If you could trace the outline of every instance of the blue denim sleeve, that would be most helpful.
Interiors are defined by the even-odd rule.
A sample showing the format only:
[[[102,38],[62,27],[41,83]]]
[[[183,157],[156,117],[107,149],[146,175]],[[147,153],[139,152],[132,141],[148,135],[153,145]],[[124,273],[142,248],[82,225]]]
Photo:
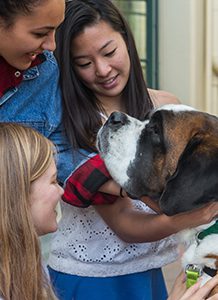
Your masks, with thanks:
[[[67,178],[71,175],[74,170],[91,156],[95,154],[91,154],[87,151],[80,149],[76,151],[72,149],[70,145],[68,140],[64,134],[63,126],[61,124],[55,131],[50,134],[49,138],[54,144],[56,148],[57,152],[56,161],[58,172],[58,179],[61,185],[63,185]]]

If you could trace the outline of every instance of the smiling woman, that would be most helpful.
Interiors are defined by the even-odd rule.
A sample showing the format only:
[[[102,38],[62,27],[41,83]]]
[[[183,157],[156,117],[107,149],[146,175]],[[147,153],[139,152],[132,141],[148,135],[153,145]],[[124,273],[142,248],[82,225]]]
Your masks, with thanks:
[[[59,72],[57,64],[52,52],[56,46],[54,37],[56,29],[64,19],[65,7],[65,0],[2,0],[0,3],[0,40],[5,42],[0,43],[0,121],[22,123],[34,128],[54,142],[58,147],[58,170],[61,164],[61,172],[58,173],[58,180],[62,183],[69,174],[72,166],[69,166],[70,156],[66,161],[66,153],[69,153],[69,147],[62,133],[63,130],[61,124],[62,113],[60,89],[58,84],[59,78]]]
[[[1,122],[10,122],[22,124],[35,129],[53,142],[57,147],[57,152],[58,182],[62,184],[71,171],[72,167],[70,148],[63,133],[63,128],[61,123],[62,115],[61,95],[59,85],[59,70],[55,59],[52,52],[55,48],[55,41],[54,37],[56,29],[64,19],[65,5],[65,0],[1,0],[0,4],[0,118]],[[33,215],[36,222],[37,233],[41,234],[49,231],[54,231],[57,227],[55,220],[54,201],[41,203],[42,202],[34,201],[32,205],[32,209],[40,214]],[[26,297],[24,295],[16,297],[10,297],[10,300],[19,299],[34,299],[40,300],[45,299],[41,296],[35,297]],[[53,198],[52,190],[53,180],[49,190]],[[40,226],[46,222],[47,227],[43,228]],[[43,243],[43,251],[48,248]],[[48,215],[43,214],[49,209]],[[37,180],[32,187],[37,186]],[[19,275],[23,273],[28,274],[27,270],[26,272],[20,272]],[[8,299],[3,292],[4,299]]]
[[[31,66],[31,63],[36,59],[37,55],[41,53],[45,50],[53,51],[55,48],[55,42],[54,35],[56,27],[63,21],[64,15],[64,1],[56,0],[44,0],[40,1],[27,1],[24,7],[20,4],[16,3],[18,12],[15,14],[15,8],[7,10],[7,6],[1,10],[0,19],[0,39],[5,41],[0,46],[0,55],[12,66],[20,70],[24,70]],[[19,14],[19,10],[24,9],[25,7],[25,14]],[[14,47],[10,47],[13,43]]]
[[[1,257],[0,264],[0,298],[6,300],[16,300],[20,299],[27,300],[33,299],[38,300],[49,300],[56,299],[48,283],[48,281],[42,269],[42,265],[38,235],[52,232],[57,229],[56,215],[54,210],[63,192],[62,188],[57,184],[56,177],[56,168],[53,157],[54,151],[54,146],[50,141],[32,129],[12,123],[7,123],[1,122],[0,127],[0,235],[1,239],[0,248]]]

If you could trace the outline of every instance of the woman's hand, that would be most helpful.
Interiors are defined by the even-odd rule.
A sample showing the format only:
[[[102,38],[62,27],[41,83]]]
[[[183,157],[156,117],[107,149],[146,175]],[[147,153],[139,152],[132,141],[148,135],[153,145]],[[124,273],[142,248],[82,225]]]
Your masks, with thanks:
[[[170,217],[171,221],[175,226],[175,230],[176,232],[180,231],[184,229],[196,227],[200,225],[207,224],[211,222],[212,220],[218,216],[218,202],[211,202],[201,207],[188,212],[176,214],[176,215]]]
[[[188,289],[186,289],[185,279],[185,275],[183,271],[177,278],[175,282],[171,292],[168,298],[168,300],[206,300],[204,299],[211,300],[218,300],[218,293],[208,298],[207,297],[213,289],[215,287],[218,285],[218,275],[212,278],[206,283],[201,287],[200,288],[201,282],[201,278],[198,282]]]

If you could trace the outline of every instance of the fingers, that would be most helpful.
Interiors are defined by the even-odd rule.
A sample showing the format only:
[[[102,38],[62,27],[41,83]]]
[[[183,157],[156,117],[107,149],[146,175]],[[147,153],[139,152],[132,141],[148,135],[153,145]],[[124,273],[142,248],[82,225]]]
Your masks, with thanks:
[[[193,224],[192,222],[191,227],[205,224],[210,223],[218,214],[218,202],[211,202],[199,208],[194,209],[191,211],[187,212],[187,216],[189,213],[189,217],[193,220]]]
[[[181,298],[184,294],[186,290],[186,286],[185,279],[186,281],[186,276],[183,270],[177,277],[175,281],[171,291],[167,300],[180,300]]]
[[[218,300],[218,293],[216,294],[211,297],[207,298],[207,300]]]
[[[186,291],[185,293],[180,300],[202,300],[202,298],[198,298],[199,296],[197,295],[196,297],[196,295],[200,288],[201,282],[201,281],[200,279],[197,283],[192,286],[187,290]]]
[[[215,276],[204,284],[200,289],[199,292],[199,297],[205,297],[211,292],[213,288],[218,285],[218,275]],[[217,294],[213,296],[207,299],[218,299],[218,294]],[[204,299],[206,298],[201,298]]]
[[[218,213],[218,202],[212,202],[208,204],[203,207],[203,218],[205,221],[205,223],[209,223],[211,221],[216,217],[217,217]]]
[[[188,289],[180,300],[203,300],[208,299],[213,300],[218,299],[218,294],[215,295],[208,298],[207,297],[214,287],[218,285],[218,275],[211,279],[205,284],[201,287],[200,288],[201,280],[200,280],[194,285]]]

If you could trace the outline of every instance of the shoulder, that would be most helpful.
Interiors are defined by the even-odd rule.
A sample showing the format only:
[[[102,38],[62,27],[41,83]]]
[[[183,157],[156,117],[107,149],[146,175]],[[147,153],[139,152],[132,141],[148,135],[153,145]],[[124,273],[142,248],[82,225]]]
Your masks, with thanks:
[[[43,53],[44,59],[44,61],[43,62],[32,69],[27,70],[27,73],[31,73],[34,68],[36,68],[38,73],[38,80],[44,81],[45,82],[49,81],[48,85],[57,85],[59,80],[59,68],[56,59],[54,55],[51,51],[44,51]]]
[[[55,57],[53,53],[53,52],[47,50],[46,49],[43,53],[46,61],[50,62],[56,65],[57,65],[57,62]]]
[[[148,89],[149,94],[154,105],[154,107],[158,107],[167,104],[180,104],[180,102],[178,98],[173,94],[169,92],[161,90]]]

